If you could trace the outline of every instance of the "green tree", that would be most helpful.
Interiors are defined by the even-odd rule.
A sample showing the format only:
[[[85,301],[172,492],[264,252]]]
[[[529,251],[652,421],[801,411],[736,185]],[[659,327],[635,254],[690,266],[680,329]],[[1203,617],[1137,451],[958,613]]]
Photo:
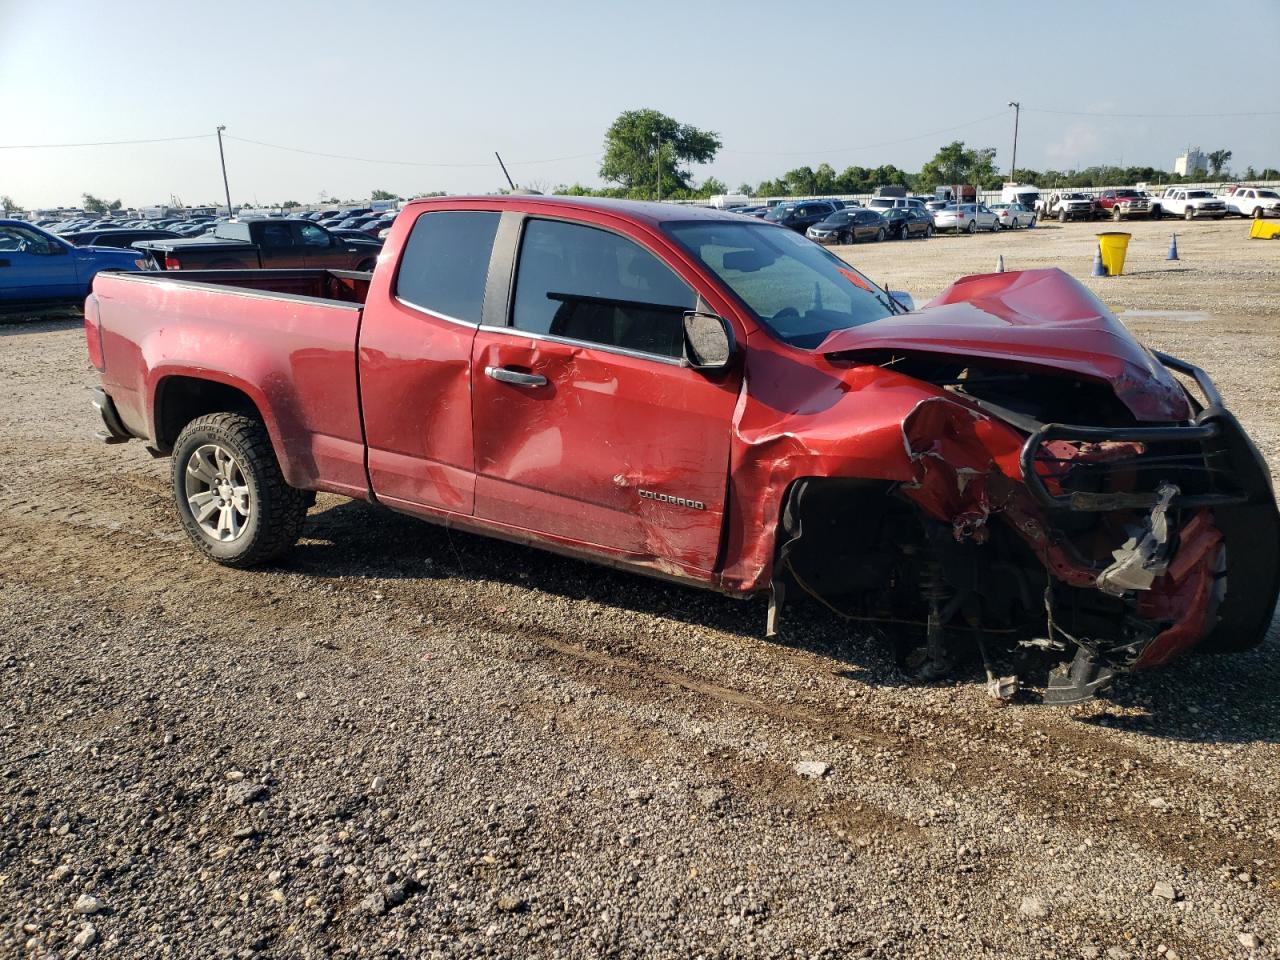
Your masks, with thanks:
[[[287,200],[281,204],[282,209],[290,209],[295,208],[301,206],[301,203],[295,200]]]
[[[740,184],[737,190],[738,194],[750,197],[753,196],[755,192],[752,186],[748,183],[745,182]]]
[[[707,178],[697,191],[697,195],[701,198],[707,198],[717,195],[723,195],[728,193],[728,188],[726,183],[712,176]]]
[[[817,178],[814,170],[806,165],[787,172],[783,178],[787,185],[787,193],[794,196],[814,195],[817,191]]]
[[[916,188],[928,191],[941,184],[973,184],[980,187],[991,188],[1000,186],[1000,178],[994,163],[996,152],[995,148],[982,148],[966,149],[963,141],[954,141],[941,148],[933,158],[924,164],[917,179]]]
[[[608,129],[605,139],[605,154],[600,167],[600,175],[605,181],[619,185],[626,194],[636,197],[668,196],[691,189],[691,172],[681,165],[711,162],[722,144],[718,134],[681,123],[655,109],[623,111]]]
[[[392,201],[402,199],[397,195],[386,190],[376,189],[372,191],[371,200],[378,201]]]
[[[88,193],[84,193],[82,196],[84,208],[87,212],[98,213],[104,213],[111,211],[119,210],[122,205],[119,199],[108,202]]]
[[[1232,157],[1232,151],[1227,149],[1219,149],[1209,153],[1207,156],[1210,166],[1210,172],[1212,177],[1216,178],[1221,176],[1223,169]]]
[[[23,209],[11,196],[5,195],[0,195],[0,211],[8,212]]]

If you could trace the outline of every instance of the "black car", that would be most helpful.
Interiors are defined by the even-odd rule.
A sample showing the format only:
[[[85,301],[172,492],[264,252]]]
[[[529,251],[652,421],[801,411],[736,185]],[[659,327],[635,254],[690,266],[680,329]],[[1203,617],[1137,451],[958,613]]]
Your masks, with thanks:
[[[790,201],[775,205],[763,219],[767,222],[775,223],[803,233],[810,227],[824,220],[836,211],[834,204],[829,201]]]
[[[810,239],[823,244],[841,243],[845,244],[854,243],[864,240],[883,241],[889,234],[889,226],[885,218],[874,210],[850,207],[836,211],[821,221],[812,225],[806,232],[806,236]]]
[[[912,237],[928,237],[933,235],[935,229],[932,214],[921,208],[908,207],[904,208],[896,208],[883,212],[883,218],[887,224],[891,238],[896,239],[908,239]]]
[[[76,231],[62,234],[61,237],[76,246],[106,246],[128,249],[134,242],[147,240],[166,239],[176,239],[181,235],[177,232],[166,230],[115,228],[106,228]]]

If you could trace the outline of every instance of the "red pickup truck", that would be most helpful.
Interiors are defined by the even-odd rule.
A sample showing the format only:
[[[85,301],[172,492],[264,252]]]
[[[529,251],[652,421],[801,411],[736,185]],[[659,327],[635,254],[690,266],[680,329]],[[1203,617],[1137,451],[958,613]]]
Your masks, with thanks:
[[[170,456],[177,516],[199,550],[223,564],[245,567],[275,558],[298,538],[316,490],[381,503],[410,515],[736,595],[769,594],[771,633],[786,602],[806,593],[853,622],[902,632],[905,664],[923,678],[942,676],[967,651],[981,652],[993,692],[1008,696],[1017,679],[997,676],[995,645],[1040,647],[1060,663],[1049,672],[1045,699],[1070,703],[1090,696],[1119,672],[1161,664],[1188,649],[1243,650],[1263,639],[1280,587],[1280,522],[1266,465],[1200,369],[1141,347],[1089,291],[1056,268],[963,278],[922,309],[913,312],[854,268],[792,231],[728,213],[657,204],[520,196],[416,201],[397,218],[375,271],[259,270],[98,276],[84,312],[89,355],[102,380],[94,399],[109,443],[140,437],[153,453]]]

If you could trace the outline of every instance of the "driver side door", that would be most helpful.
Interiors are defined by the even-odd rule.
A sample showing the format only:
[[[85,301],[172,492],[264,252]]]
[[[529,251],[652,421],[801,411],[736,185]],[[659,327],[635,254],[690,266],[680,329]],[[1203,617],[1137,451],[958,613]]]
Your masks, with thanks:
[[[699,293],[639,237],[611,224],[529,216],[510,223],[508,255],[516,258],[512,293],[500,303],[486,299],[486,320],[476,336],[472,354],[477,518],[529,532],[533,537],[707,580],[718,563],[726,497],[732,418],[741,379],[736,370],[710,375],[694,370],[684,360],[683,314],[698,302]]]
[[[83,295],[85,291],[78,276],[74,251],[68,246],[32,228],[14,224],[0,225],[0,300],[22,301],[73,298]]]

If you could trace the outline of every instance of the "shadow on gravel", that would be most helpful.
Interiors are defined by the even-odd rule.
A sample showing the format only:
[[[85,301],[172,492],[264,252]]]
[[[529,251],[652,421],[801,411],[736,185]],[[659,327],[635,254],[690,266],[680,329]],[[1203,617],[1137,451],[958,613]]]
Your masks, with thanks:
[[[83,316],[78,310],[68,309],[32,316],[21,313],[0,313],[0,337],[24,334],[43,333],[76,328],[83,324]]]
[[[576,600],[587,600],[764,642],[766,606],[763,600],[742,600],[555,555],[544,551],[445,528],[360,502],[348,501],[310,513],[302,540],[281,566],[317,578],[432,580],[457,578],[510,584]],[[1274,691],[1280,688],[1280,622],[1275,620],[1267,640],[1253,651],[1231,657],[1192,656],[1160,670],[1123,677],[1102,697],[1125,712],[1101,711],[1078,722],[1155,737],[1202,743],[1280,743],[1280,712],[1274,709]],[[806,651],[830,661],[832,673],[851,682],[887,687],[907,687],[920,685],[897,667],[892,641],[850,626],[803,596],[787,608],[779,636],[770,642]],[[1030,679],[1042,677],[1049,665],[1035,653],[1014,653],[998,658],[1000,665]],[[961,656],[952,685],[961,687],[984,682],[981,661],[973,651]]]
[[[1280,712],[1275,709],[1275,692],[1280,686],[1280,617],[1274,620],[1267,638],[1261,645],[1248,653],[1221,656],[1191,655],[1160,670],[1126,677],[1106,696],[1113,704],[1133,710],[1121,715],[1098,715],[1081,721],[1085,723],[1165,739],[1199,743],[1280,743]]]
[[[766,605],[763,598],[745,600],[568,558],[533,548],[445,528],[354,500],[310,513],[302,540],[284,560],[285,567],[320,578],[372,578],[424,580],[456,578],[510,584],[576,600],[587,600],[765,642]],[[855,630],[814,603],[801,598],[788,606],[779,636],[768,641],[807,651],[833,661],[833,673],[851,680],[886,686],[908,685],[912,682],[896,670],[891,643]]]

